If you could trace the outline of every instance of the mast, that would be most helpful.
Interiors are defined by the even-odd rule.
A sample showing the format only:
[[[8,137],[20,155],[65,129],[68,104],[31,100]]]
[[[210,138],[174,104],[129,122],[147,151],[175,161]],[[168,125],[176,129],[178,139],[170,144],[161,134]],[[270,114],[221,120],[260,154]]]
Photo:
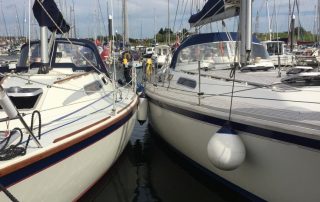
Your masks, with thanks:
[[[40,48],[41,52],[41,63],[46,66],[49,64],[48,46],[48,30],[46,26],[41,26],[40,29],[40,40],[41,44],[40,42],[41,50]]]
[[[240,63],[246,65],[250,56],[251,51],[252,37],[252,0],[242,0],[240,6],[240,23],[241,27],[240,54]]]
[[[108,25],[109,35],[110,41],[112,38],[113,33],[112,26],[113,28],[112,19],[112,15],[109,15],[108,20]]]
[[[108,30],[109,40],[114,40],[112,39],[113,35],[113,17],[111,13],[110,15],[109,8],[109,3],[107,0],[107,6],[108,22]]]
[[[154,42],[156,45],[156,19],[155,12],[155,8],[153,9],[154,11]]]
[[[98,0],[98,5],[100,20],[99,20],[102,24],[104,33],[103,35],[101,31],[101,35],[104,36],[104,34],[107,34],[107,28],[106,30],[105,20],[102,12],[100,0]],[[102,41],[104,40],[103,38]]]
[[[71,36],[75,38],[76,38],[76,24],[75,15],[74,0],[72,0],[72,6],[70,6],[70,12],[71,10],[70,15],[70,23],[71,21],[73,25],[71,31]]]
[[[269,7],[268,0],[266,0],[266,5],[268,20],[268,25],[269,39],[270,41],[272,39],[271,32],[271,22],[270,18]]]
[[[25,10],[26,6],[26,4],[24,1],[24,15],[22,28],[22,32],[23,38],[27,39],[27,34],[25,32],[25,26],[27,22],[26,15],[26,8]]]
[[[2,16],[4,23],[6,34],[7,37],[9,37],[9,35],[6,22],[5,17],[3,12],[3,8],[2,1],[1,2],[1,10]]]
[[[292,15],[291,12],[291,0],[289,0],[289,8],[288,15],[289,13],[288,18],[288,37],[290,34],[290,28]]]
[[[96,43],[97,37],[97,28],[98,30],[97,25],[97,21],[96,23],[97,19],[97,15],[96,8],[94,10],[93,20],[94,18],[93,22],[94,20],[94,30],[93,28],[94,32],[94,40]]]
[[[18,33],[19,37],[22,36],[21,33],[21,29],[19,17],[17,7],[15,4],[14,8],[15,6],[16,16],[18,27]]]
[[[123,32],[124,42],[124,46],[126,43],[127,45],[129,41],[128,32],[128,21],[127,0],[123,0],[122,3],[123,3],[122,7],[123,5]]]
[[[168,39],[167,40],[168,45],[170,45],[170,9],[169,11],[170,7],[169,0],[168,1],[168,28],[167,33],[168,31],[167,35]]]
[[[295,15],[292,15],[292,17],[290,27],[291,32],[290,37],[290,50],[292,53],[294,46],[294,34],[295,20]]]
[[[255,25],[255,33],[257,34],[259,30],[259,13],[258,10],[256,14]]]
[[[313,31],[312,29],[313,35],[313,39],[312,37],[313,41],[316,41],[317,36],[316,38],[317,30],[317,19],[318,15],[317,10],[317,5],[314,5],[314,12],[313,27]]]
[[[316,31],[317,36],[317,40],[319,43],[320,39],[320,0],[318,0],[317,7],[317,33]]]

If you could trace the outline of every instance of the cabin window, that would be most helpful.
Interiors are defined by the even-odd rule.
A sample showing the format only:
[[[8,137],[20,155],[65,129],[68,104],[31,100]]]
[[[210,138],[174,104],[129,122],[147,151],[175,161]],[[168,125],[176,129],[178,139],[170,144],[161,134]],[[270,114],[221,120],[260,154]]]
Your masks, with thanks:
[[[180,77],[177,82],[179,84],[187,87],[192,88],[194,89],[196,86],[197,82],[194,80],[182,77]]]
[[[163,55],[167,55],[168,54],[168,50],[167,49],[163,49]]]
[[[97,61],[94,52],[89,48],[84,46],[72,44],[64,43],[59,43],[57,46],[57,51],[55,61],[55,63],[72,63],[76,65],[78,67],[82,67],[94,65],[95,66],[97,65]]]
[[[177,67],[181,66],[183,68],[188,64],[194,63],[199,61],[203,61],[210,64],[220,64],[233,63],[235,59],[235,55],[236,43],[235,41],[218,41],[216,42],[212,42],[188,46],[180,50],[177,57],[177,61],[176,65]],[[261,57],[261,59],[266,59],[269,57],[267,52],[262,44],[252,43],[251,58]]]
[[[87,95],[89,95],[93,94],[98,91],[102,88],[102,84],[98,81],[94,81],[96,82],[93,82],[85,86],[84,85],[84,90]]]
[[[19,60],[17,66],[21,67],[25,67],[28,66],[33,63],[39,63],[41,62],[40,45],[41,44],[32,44],[30,48],[31,52],[31,55],[30,60],[29,62],[29,57],[28,53],[29,49],[28,46],[24,46],[24,48],[22,48]]]
[[[267,43],[267,50],[270,56],[271,55],[279,55],[283,54],[282,49],[282,42],[269,42],[271,43]]]

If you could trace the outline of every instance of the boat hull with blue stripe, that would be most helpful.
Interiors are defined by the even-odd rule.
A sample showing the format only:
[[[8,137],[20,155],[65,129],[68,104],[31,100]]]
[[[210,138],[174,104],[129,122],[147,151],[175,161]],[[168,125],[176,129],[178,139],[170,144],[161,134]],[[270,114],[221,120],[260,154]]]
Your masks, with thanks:
[[[50,69],[45,73],[39,73],[40,64],[36,60],[38,56],[39,42],[30,43],[31,59],[28,58],[29,45],[22,46],[21,57],[16,69],[1,73],[3,77],[1,82],[2,94],[8,96],[24,121],[26,126],[17,118],[7,118],[8,114],[3,106],[0,112],[0,135],[1,139],[0,184],[19,201],[72,201],[76,200],[104,175],[121,154],[130,138],[136,119],[136,113],[139,100],[135,92],[134,85],[130,86],[117,87],[110,78],[95,46],[92,42],[86,40],[61,38],[55,40],[50,59]],[[11,132],[16,130],[15,134],[21,134],[21,141],[17,138],[8,145],[3,143]],[[11,158],[9,150],[10,145],[25,151]],[[39,147],[33,137],[29,136],[27,128],[31,130],[42,147]],[[0,195],[0,201],[8,201],[9,197],[2,191]],[[31,63],[29,68],[27,62]]]
[[[174,54],[170,68],[163,68],[155,77],[150,79],[146,86],[146,91],[149,101],[149,120],[151,125],[160,136],[179,152],[201,167],[200,169],[251,200],[282,201],[317,201],[320,197],[319,189],[320,183],[320,177],[318,173],[320,168],[320,102],[320,89],[316,82],[305,83],[301,80],[285,80],[286,73],[282,71],[280,77],[278,70],[268,69],[246,71],[234,70],[235,78],[230,77],[231,68],[228,63],[222,63],[223,59],[215,60],[218,56],[226,57],[227,53],[221,51],[219,44],[224,44],[224,50],[230,48],[228,40],[222,41],[212,41],[215,37],[208,37],[211,34],[201,34],[190,37],[190,41],[186,40]],[[241,140],[245,148],[245,159],[230,169],[214,163],[216,162],[208,152],[218,148],[209,148],[209,143],[219,130],[226,125],[230,126],[236,133]],[[227,156],[239,148],[224,148],[220,160]],[[206,61],[206,50],[209,46],[214,53]],[[193,58],[195,48],[201,48],[199,53],[204,57]],[[222,142],[218,146],[228,145],[232,143]],[[213,62],[208,67],[209,59]],[[301,79],[302,74],[295,77]]]

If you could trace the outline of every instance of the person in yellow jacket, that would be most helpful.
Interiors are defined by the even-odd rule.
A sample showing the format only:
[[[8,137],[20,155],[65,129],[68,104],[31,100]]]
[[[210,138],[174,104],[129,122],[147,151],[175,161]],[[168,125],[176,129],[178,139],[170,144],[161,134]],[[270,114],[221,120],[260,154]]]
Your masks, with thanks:
[[[126,83],[130,83],[132,79],[130,73],[131,75],[131,68],[132,66],[130,65],[132,61],[132,58],[130,50],[126,52],[125,52],[123,56],[122,62],[124,71],[124,75],[126,82]]]
[[[146,63],[146,73],[147,79],[150,79],[152,72],[152,59],[151,58],[147,58]]]

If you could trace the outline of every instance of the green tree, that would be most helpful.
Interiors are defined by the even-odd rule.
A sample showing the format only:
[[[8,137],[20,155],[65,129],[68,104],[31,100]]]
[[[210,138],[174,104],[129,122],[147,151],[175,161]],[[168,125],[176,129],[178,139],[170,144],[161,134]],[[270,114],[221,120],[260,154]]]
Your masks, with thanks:
[[[158,34],[162,35],[166,33],[164,31],[163,28],[161,28],[158,33]]]
[[[170,34],[173,34],[173,31],[169,28],[165,28],[164,30],[165,34],[169,33],[170,31]]]
[[[297,35],[298,35],[299,30],[301,32],[299,33],[303,35],[307,33],[307,31],[302,27],[295,27],[294,30],[294,34]]]

